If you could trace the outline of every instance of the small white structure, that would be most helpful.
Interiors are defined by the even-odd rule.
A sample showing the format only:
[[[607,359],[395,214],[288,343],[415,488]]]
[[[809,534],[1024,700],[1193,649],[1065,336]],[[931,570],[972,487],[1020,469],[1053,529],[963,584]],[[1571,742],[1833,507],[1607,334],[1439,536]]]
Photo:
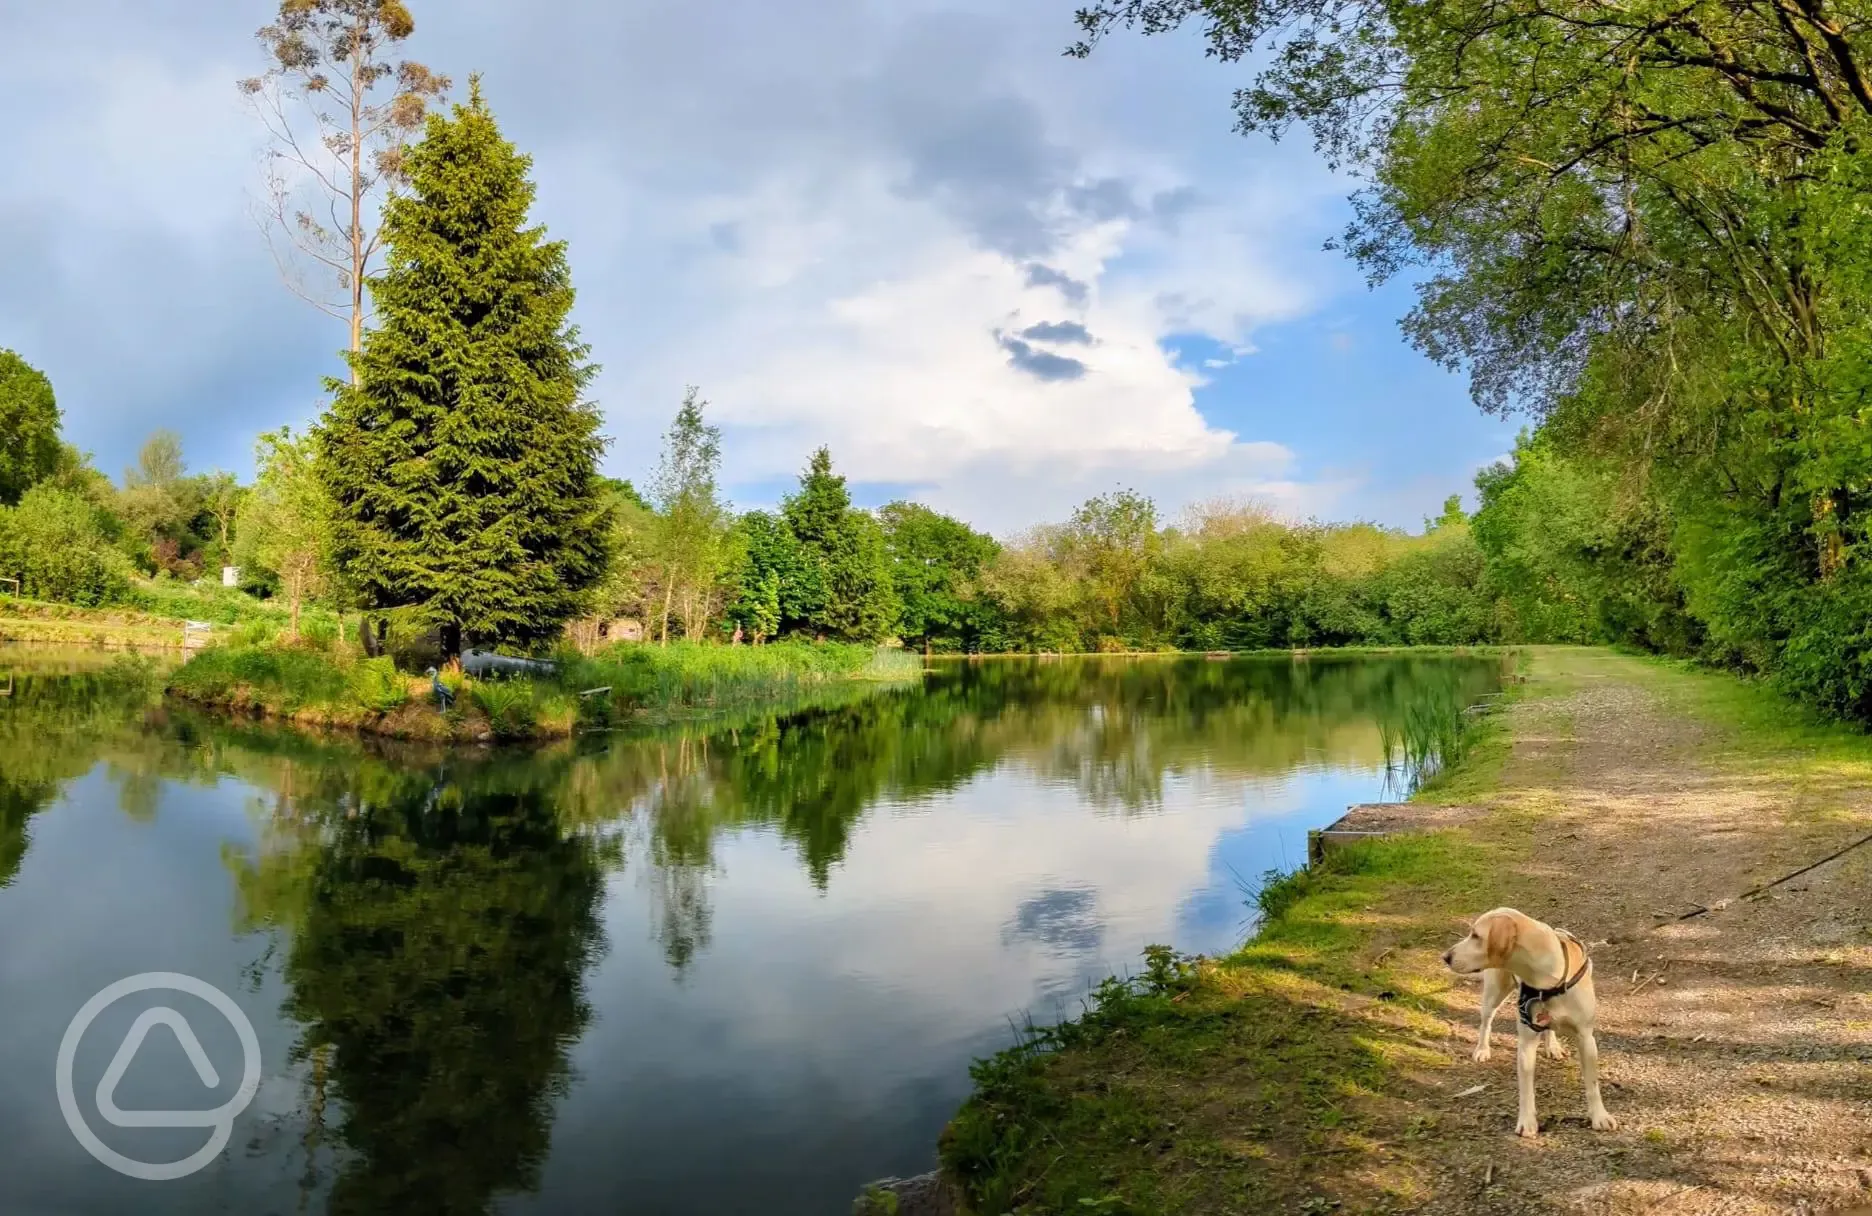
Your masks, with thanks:
[[[240,567],[224,565],[221,570],[221,585],[225,587],[237,587],[240,581]]]

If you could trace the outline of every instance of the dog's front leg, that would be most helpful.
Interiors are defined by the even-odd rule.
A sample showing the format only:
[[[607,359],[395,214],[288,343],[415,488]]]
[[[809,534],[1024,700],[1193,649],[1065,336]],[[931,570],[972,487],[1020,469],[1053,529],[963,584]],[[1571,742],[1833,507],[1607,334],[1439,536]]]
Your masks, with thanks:
[[[1503,969],[1490,968],[1482,972],[1481,1018],[1478,1041],[1473,1053],[1473,1059],[1478,1062],[1487,1062],[1491,1057],[1491,1040],[1493,1020],[1498,1009],[1508,994],[1513,983],[1510,973]]]
[[[1583,1027],[1578,1034],[1580,1071],[1585,1094],[1587,1114],[1592,1127],[1596,1130],[1605,1131],[1615,1130],[1618,1126],[1617,1121],[1604,1107],[1601,1095],[1597,1069],[1598,1056],[1595,1036],[1591,1027]]]
[[[1516,1075],[1518,1088],[1518,1104],[1516,1134],[1523,1137],[1534,1137],[1539,1133],[1535,1099],[1535,1072],[1538,1056],[1539,1033],[1531,1030],[1517,1019]]]

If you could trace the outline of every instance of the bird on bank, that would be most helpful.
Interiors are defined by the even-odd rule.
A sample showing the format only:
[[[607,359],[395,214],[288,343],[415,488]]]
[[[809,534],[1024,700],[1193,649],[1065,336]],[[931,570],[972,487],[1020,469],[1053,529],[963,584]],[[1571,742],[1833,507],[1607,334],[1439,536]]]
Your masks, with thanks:
[[[442,711],[446,712],[452,708],[455,698],[455,694],[440,678],[438,670],[433,666],[427,669],[426,674],[431,678],[432,686],[438,706]]]

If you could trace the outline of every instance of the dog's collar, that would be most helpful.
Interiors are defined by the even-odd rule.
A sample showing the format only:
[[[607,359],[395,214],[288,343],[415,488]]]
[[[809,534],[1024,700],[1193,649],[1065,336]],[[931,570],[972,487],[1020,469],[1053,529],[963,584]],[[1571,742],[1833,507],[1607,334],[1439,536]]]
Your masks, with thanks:
[[[1567,931],[1556,929],[1555,933],[1561,940],[1563,957],[1562,982],[1555,987],[1537,988],[1519,980],[1518,1012],[1521,1023],[1537,1033],[1552,1028],[1535,1020],[1535,1007],[1542,1002],[1563,995],[1572,989],[1590,970],[1590,960],[1584,944]],[[1581,958],[1578,968],[1569,975],[1567,971],[1568,942],[1578,947]]]

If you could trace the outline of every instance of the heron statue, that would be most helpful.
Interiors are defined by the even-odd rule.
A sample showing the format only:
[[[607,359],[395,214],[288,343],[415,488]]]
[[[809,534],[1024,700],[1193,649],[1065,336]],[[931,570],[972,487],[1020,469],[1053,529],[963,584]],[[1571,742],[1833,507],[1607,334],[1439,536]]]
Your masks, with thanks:
[[[435,695],[438,708],[444,712],[452,709],[456,694],[441,680],[438,670],[433,666],[427,669],[426,674],[431,678],[433,691]]]

